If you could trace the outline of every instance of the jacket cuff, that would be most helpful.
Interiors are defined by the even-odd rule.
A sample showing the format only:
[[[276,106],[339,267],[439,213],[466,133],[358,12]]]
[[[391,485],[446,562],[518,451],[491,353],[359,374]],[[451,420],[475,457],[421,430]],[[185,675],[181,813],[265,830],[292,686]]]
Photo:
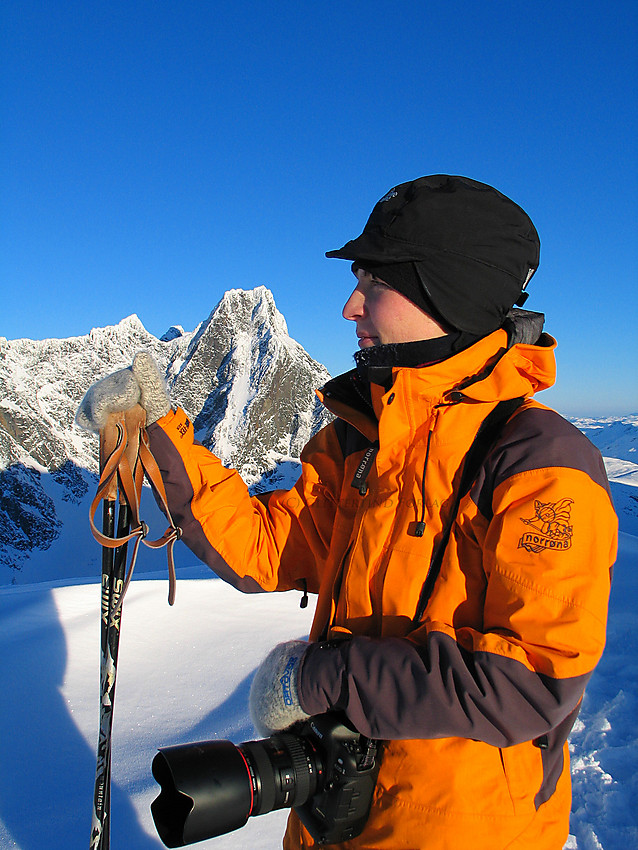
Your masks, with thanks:
[[[297,682],[300,705],[305,712],[311,716],[323,713],[334,708],[339,708],[345,664],[341,646],[328,643],[314,643],[309,646],[304,655],[300,665]]]

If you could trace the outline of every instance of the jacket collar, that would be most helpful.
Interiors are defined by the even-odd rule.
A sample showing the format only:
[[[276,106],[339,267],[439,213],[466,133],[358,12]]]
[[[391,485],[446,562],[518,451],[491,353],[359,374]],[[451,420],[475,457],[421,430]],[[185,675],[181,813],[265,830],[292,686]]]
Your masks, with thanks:
[[[368,379],[375,384],[382,384],[385,393],[391,389],[414,400],[430,404],[453,404],[461,402],[496,402],[504,399],[529,396],[552,385],[555,378],[554,339],[542,331],[543,315],[521,310],[512,312],[503,327],[456,354],[429,365],[413,367],[401,366],[383,367],[373,367],[368,370]],[[329,410],[339,417],[349,421],[371,440],[376,439],[377,423],[371,400],[369,383],[354,369],[329,381],[318,393],[319,398]]]
[[[527,397],[552,385],[555,379],[554,339],[543,333],[536,344],[516,343],[509,345],[507,329],[499,329],[470,348],[449,359],[422,369],[397,371],[393,381],[404,381],[411,386],[411,394],[423,395],[440,403],[458,402],[463,400],[493,402],[522,396]]]
[[[454,331],[440,337],[412,342],[388,344],[365,348],[355,353],[354,357],[357,369],[363,377],[368,377],[368,370],[379,370],[384,368],[390,373],[393,368],[407,367],[412,368],[426,366],[448,358],[476,343],[481,337]]]

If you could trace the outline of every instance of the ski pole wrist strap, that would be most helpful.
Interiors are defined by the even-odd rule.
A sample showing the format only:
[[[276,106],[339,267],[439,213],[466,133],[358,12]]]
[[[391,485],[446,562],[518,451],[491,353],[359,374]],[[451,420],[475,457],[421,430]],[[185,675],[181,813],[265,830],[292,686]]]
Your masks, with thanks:
[[[115,549],[134,540],[130,564],[127,571],[123,589],[118,603],[119,607],[130,582],[141,542],[150,548],[157,549],[166,546],[169,576],[169,604],[174,604],[176,580],[173,551],[174,544],[181,536],[181,529],[175,525],[169,510],[165,489],[159,468],[151,452],[145,428],[145,411],[139,404],[126,411],[111,414],[105,426],[100,433],[100,466],[101,472],[96,494],[91,504],[89,518],[91,531],[99,544],[110,549]],[[101,500],[115,501],[119,498],[120,504],[127,504],[131,515],[130,532],[122,537],[109,537],[95,526],[95,515]],[[162,537],[155,540],[147,540],[148,526],[140,517],[140,502],[144,475],[148,479],[170,524]]]

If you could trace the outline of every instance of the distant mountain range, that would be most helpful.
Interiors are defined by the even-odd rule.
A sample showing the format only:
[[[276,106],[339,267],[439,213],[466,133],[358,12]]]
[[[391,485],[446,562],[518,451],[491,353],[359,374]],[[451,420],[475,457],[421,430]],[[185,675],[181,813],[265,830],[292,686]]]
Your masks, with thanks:
[[[306,441],[330,419],[314,393],[330,376],[291,336],[269,290],[261,286],[253,290],[229,290],[207,318],[190,333],[174,325],[159,339],[146,331],[137,316],[130,316],[115,326],[95,329],[85,336],[37,341],[0,339],[0,584],[93,577],[100,573],[100,550],[89,532],[88,510],[97,482],[97,438],[75,427],[73,420],[79,402],[93,381],[130,364],[136,351],[149,350],[164,370],[171,397],[192,417],[198,439],[219,456],[226,465],[236,468],[253,491],[292,486],[299,472],[299,455]],[[605,456],[622,529],[638,535],[638,416],[611,419],[573,419]],[[166,525],[146,487],[142,513],[159,537]],[[136,570],[162,570],[163,558],[142,548]],[[183,547],[177,547],[178,563],[193,564],[194,557]]]
[[[594,419],[569,417],[571,422],[583,432],[597,447],[605,457],[616,458],[638,465],[638,414],[629,416],[611,417]]]
[[[638,415],[595,419],[589,418],[570,418],[574,425],[580,429],[601,452],[605,461],[615,507],[619,517],[620,530],[638,536]]]

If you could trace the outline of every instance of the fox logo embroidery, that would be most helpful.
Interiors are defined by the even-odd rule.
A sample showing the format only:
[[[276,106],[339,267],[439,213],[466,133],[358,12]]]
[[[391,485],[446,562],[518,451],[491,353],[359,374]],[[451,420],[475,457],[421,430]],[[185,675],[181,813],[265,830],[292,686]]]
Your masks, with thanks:
[[[573,528],[571,524],[571,506],[574,500],[570,498],[564,498],[554,503],[535,500],[534,505],[535,515],[530,519],[520,517],[521,521],[533,529],[525,533],[519,540],[518,547],[537,553],[543,550],[566,550],[571,547]]]

